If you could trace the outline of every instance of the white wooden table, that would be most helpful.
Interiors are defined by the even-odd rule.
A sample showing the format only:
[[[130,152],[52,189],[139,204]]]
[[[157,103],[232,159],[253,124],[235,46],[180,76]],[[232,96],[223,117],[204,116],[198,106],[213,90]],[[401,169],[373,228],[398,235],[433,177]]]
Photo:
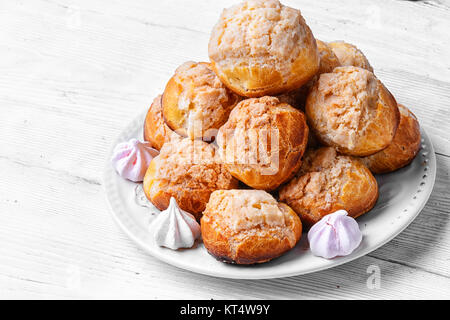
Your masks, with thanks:
[[[297,1],[283,1],[289,5],[300,8],[317,38],[325,40],[344,39],[359,46],[371,61],[377,75],[391,90],[399,101],[411,108],[432,138],[436,151],[438,168],[436,185],[428,203],[416,220],[397,238],[369,255],[339,267],[314,274],[274,280],[252,281],[228,280],[194,274],[162,263],[137,248],[114,223],[106,206],[101,178],[108,148],[122,128],[140,112],[148,107],[154,96],[162,91],[167,80],[178,65],[187,60],[206,60],[209,33],[222,9],[235,1],[87,0],[83,1],[47,0],[26,1],[2,0],[0,4],[0,298],[114,298],[179,299],[302,298],[450,298],[450,36],[450,1]],[[381,269],[380,289],[367,286],[371,265]]]

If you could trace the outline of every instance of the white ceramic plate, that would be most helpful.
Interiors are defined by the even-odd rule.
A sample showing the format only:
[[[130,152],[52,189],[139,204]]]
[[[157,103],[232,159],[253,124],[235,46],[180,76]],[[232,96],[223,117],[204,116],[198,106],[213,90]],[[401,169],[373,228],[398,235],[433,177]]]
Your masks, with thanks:
[[[425,205],[432,191],[436,173],[436,159],[431,141],[422,128],[422,148],[413,162],[408,166],[393,173],[377,176],[379,187],[380,196],[376,205],[372,210],[357,219],[363,235],[363,240],[360,246],[350,255],[329,260],[313,256],[309,249],[306,234],[303,234],[302,239],[296,247],[284,255],[267,263],[256,265],[246,266],[232,265],[223,263],[210,256],[200,241],[193,248],[174,251],[169,249],[157,246],[148,230],[149,223],[157,213],[142,193],[142,185],[122,179],[114,170],[110,164],[111,152],[108,156],[104,178],[104,186],[107,200],[113,216],[116,221],[126,234],[151,255],[167,263],[184,269],[203,274],[220,277],[246,279],[260,279],[286,277],[309,273],[330,268],[353,260],[369,253],[390,241],[407,227],[419,213]],[[145,114],[142,114],[126,127],[116,140],[113,146],[120,142],[126,141],[132,138],[142,139],[142,133]]]

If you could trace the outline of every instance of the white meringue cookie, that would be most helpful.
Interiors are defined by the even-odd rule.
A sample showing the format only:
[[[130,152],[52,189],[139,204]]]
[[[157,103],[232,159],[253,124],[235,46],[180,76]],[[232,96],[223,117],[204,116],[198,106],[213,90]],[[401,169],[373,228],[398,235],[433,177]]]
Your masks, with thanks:
[[[152,159],[160,153],[157,150],[151,147],[150,143],[146,142],[141,142],[138,140],[133,138],[127,142],[120,143],[113,149],[112,163],[115,169],[121,177],[135,182],[139,182],[143,181],[146,171]]]
[[[356,249],[360,244],[362,240],[362,234],[359,228],[358,224],[354,218],[348,216],[347,210],[339,210],[324,217],[311,228],[308,233],[308,238],[311,250],[314,255],[330,259],[339,256],[344,256],[348,255]]]
[[[193,215],[179,208],[175,199],[172,197],[168,208],[160,213],[153,221],[150,226],[150,230],[153,234],[156,242],[159,246],[163,246],[175,250],[181,248],[190,248],[194,245],[194,241],[199,237],[201,233],[200,226]]]

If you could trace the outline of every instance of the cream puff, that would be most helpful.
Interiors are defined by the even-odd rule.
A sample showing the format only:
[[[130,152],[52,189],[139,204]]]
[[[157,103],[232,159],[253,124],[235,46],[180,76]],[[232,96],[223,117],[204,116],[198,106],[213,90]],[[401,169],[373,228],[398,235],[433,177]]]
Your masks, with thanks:
[[[211,68],[209,63],[187,62],[177,68],[174,75],[167,84],[162,99],[162,108],[165,121],[170,128],[185,137],[202,139],[209,142],[216,134],[221,125],[226,121],[230,112],[240,99],[240,97],[227,88],[216,75]]]
[[[286,204],[277,202],[269,193],[261,190],[220,190],[212,193],[201,220],[201,232],[204,245],[208,252],[219,260],[224,262],[240,264],[252,264],[266,262],[281,255],[294,247],[300,239],[302,231],[302,224],[296,213]]]
[[[320,40],[316,39],[316,41],[319,53],[320,60],[319,69],[317,73],[317,75],[319,75],[323,73],[327,73],[331,72],[337,67],[342,66],[342,65],[339,59],[333,50],[327,43]]]
[[[414,159],[420,149],[421,141],[421,136],[419,122],[413,113],[403,105],[399,104],[398,106],[400,113],[400,122],[392,143],[386,148],[379,152],[367,157],[363,157],[362,160],[373,173],[380,174],[394,171],[407,165]]]
[[[317,222],[326,215],[341,209],[346,210],[350,216],[355,218],[369,211],[375,204],[378,198],[378,186],[376,180],[370,171],[358,158],[339,154],[334,148],[324,147],[316,150],[308,150],[305,154],[303,163],[296,177],[279,190],[280,201],[287,203],[299,216],[304,226],[308,228]]]
[[[275,95],[299,88],[310,80],[316,73],[319,67],[319,56],[315,39],[310,29],[301,15],[300,11],[283,5],[278,0],[248,0],[224,10],[219,20],[213,29],[209,43],[209,56],[214,70],[219,77],[228,87],[241,96],[252,97],[260,97],[266,95]]]
[[[192,214],[198,219],[205,208],[211,193],[216,190],[234,189],[238,187],[238,181],[227,172],[217,156],[215,148],[209,144],[200,140],[192,140],[188,138],[174,138],[163,145],[159,155],[152,160],[148,168],[144,178],[143,186],[146,197],[160,210],[165,210],[169,205],[171,197],[174,197],[180,208]]]
[[[303,113],[287,104],[280,102],[276,97],[263,97],[243,100],[233,109],[227,122],[220,128],[217,138],[217,143],[219,147],[219,153],[226,168],[232,175],[247,185],[256,189],[273,190],[293,176],[301,164],[301,159],[307,144],[309,130]]]
[[[362,68],[367,70],[373,72],[373,69],[366,57],[357,47],[351,44],[347,43],[343,41],[334,41],[327,44],[333,51],[338,58],[341,65],[344,66],[353,66]]]
[[[170,140],[173,135],[178,136],[175,132],[168,127],[163,118],[162,111],[162,102],[161,104],[162,96],[158,95],[154,100],[149,109],[146,115],[144,126],[144,133],[143,131],[144,140],[149,142],[155,149],[160,150],[165,142]]]
[[[319,78],[309,92],[306,103],[306,112],[310,128],[323,144],[337,148],[343,154],[358,156],[367,156],[383,150],[391,143],[396,132],[400,117],[396,101],[392,95],[380,81],[370,71],[360,68],[347,66],[335,68],[333,72],[321,74]]]

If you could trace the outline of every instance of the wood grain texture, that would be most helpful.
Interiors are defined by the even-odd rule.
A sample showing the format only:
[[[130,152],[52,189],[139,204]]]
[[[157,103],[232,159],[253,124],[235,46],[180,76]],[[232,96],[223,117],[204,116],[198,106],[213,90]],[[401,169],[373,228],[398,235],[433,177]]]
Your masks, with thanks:
[[[448,1],[350,1],[283,1],[289,5],[300,8],[316,37],[325,40],[345,39],[363,50],[380,78],[400,102],[411,108],[432,138],[437,154],[438,168],[436,184],[431,198],[418,218],[398,237],[369,255],[339,267],[309,275],[274,280],[248,281],[219,279],[195,274],[164,264],[141,251],[116,227],[105,205],[101,176],[110,144],[125,125],[149,105],[156,94],[160,93],[176,67],[186,60],[206,61],[209,33],[223,8],[236,1],[162,1],[124,1],[84,0],[75,2],[62,0],[25,2],[9,0],[0,4],[0,175],[0,298],[181,298],[209,299],[320,298],[330,299],[387,298],[448,298],[450,294],[450,196],[448,190],[450,183],[450,38],[450,5]],[[370,289],[365,285],[368,278],[367,267],[377,265],[381,271],[381,289]]]

